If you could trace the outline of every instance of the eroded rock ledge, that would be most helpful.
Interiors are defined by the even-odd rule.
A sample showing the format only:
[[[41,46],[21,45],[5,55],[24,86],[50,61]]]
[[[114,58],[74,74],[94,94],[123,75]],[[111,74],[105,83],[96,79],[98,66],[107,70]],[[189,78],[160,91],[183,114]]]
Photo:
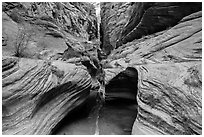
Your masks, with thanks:
[[[68,64],[58,61],[50,62],[39,60],[26,59],[22,58],[4,57],[2,62],[3,68],[2,76],[3,78],[2,82],[3,90],[3,110],[2,115],[3,119],[2,130],[2,134],[51,134],[56,125],[73,109],[83,103],[85,99],[89,96],[91,85],[91,78],[87,71],[82,68],[76,66],[72,64]]]

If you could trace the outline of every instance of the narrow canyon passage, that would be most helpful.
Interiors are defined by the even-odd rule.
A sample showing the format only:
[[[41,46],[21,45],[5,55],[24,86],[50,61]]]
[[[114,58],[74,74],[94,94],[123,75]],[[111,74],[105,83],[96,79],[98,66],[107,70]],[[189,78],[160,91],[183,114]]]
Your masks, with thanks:
[[[9,135],[132,135],[183,135],[202,134],[202,2],[197,2],[2,2],[2,135]]]
[[[95,104],[90,111],[91,112],[86,112],[88,111],[86,106],[83,106],[83,108],[78,108],[79,110],[73,112],[66,117],[68,118],[63,119],[63,124],[59,126],[53,134],[62,135],[92,135],[96,134],[103,135],[130,135],[132,131],[132,127],[135,120],[136,116],[137,105],[129,103],[121,103],[121,101],[119,102],[114,102],[117,104],[111,103],[99,104]],[[102,107],[101,108],[98,106],[102,105]]]
[[[114,78],[110,82],[106,87],[106,97],[103,101],[97,91],[91,91],[91,94],[85,103],[69,114],[62,121],[55,130],[53,134],[68,135],[108,135],[130,135],[132,132],[132,127],[137,115],[137,103],[136,99],[137,91],[137,72],[134,68],[130,68],[120,73]]]

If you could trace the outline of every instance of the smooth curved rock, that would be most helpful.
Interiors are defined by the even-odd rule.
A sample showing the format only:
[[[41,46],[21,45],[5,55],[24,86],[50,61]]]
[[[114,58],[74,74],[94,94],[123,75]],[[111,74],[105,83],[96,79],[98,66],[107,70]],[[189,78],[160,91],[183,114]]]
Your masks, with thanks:
[[[108,70],[107,80],[117,75],[117,73],[111,73],[117,70],[122,71],[126,66],[133,67],[138,70],[138,95],[137,99],[138,103],[138,114],[133,127],[132,134],[158,134],[167,134],[180,135],[189,134],[187,135],[196,134],[202,134],[202,73],[201,69],[202,61],[202,26],[202,12],[196,12],[182,19],[179,24],[165,31],[142,38],[126,44],[116,50],[108,57],[109,64],[114,67]]]
[[[2,112],[2,133],[5,134],[39,134],[51,134],[54,130],[57,124],[69,113],[75,108],[85,101],[89,94],[91,86],[91,78],[89,74],[82,68],[76,66],[71,64],[66,64],[58,61],[52,62],[48,62],[40,60],[23,59],[8,57],[3,57],[2,64],[3,70],[2,75],[3,79],[2,84],[2,95],[3,99],[2,104],[3,109]]]
[[[130,28],[128,23],[124,28],[124,31],[127,31],[122,33],[121,39],[123,44],[130,42],[135,39],[141,38],[143,36],[147,35],[164,30],[175,25],[184,17],[190,14],[201,10],[202,6],[201,7],[201,3],[177,3],[173,2],[171,3],[143,3],[144,6],[142,15],[139,15],[143,17],[142,18],[137,16],[132,15],[131,19],[129,20],[131,21],[138,20],[133,24],[134,28],[132,29]]]
[[[202,7],[202,4],[198,2],[187,3],[183,2],[105,2],[101,4],[102,9],[101,12],[102,24],[101,22],[103,35],[102,38],[102,49],[109,55],[113,49],[117,48],[127,43],[132,41],[154,33],[168,29],[178,24],[181,19],[186,16],[196,12],[201,11]]]
[[[137,3],[131,2],[125,3],[101,3],[102,10],[101,14],[102,18],[102,49],[110,56],[100,64],[97,55],[100,50],[98,47],[99,42],[92,39],[97,37],[96,30],[97,25],[92,3],[7,3],[3,3],[3,13],[2,17],[3,27],[3,37],[6,43],[3,47],[2,71],[2,134],[54,134],[56,130],[61,134],[124,134],[133,134],[137,135],[141,134],[156,135],[160,134],[183,135],[202,134],[202,22],[202,3]],[[30,38],[31,33],[34,39],[17,39],[18,43],[26,43],[23,47],[21,57],[43,59],[38,60],[10,57],[15,54],[16,50],[13,44],[17,36],[24,36]],[[105,103],[100,93],[104,93],[104,82],[106,86]],[[68,126],[61,128],[61,123],[66,123]],[[23,33],[18,34],[18,29],[23,30]],[[60,59],[65,62],[57,61],[50,61]],[[93,91],[94,95],[90,95],[90,90]],[[103,66],[105,70],[105,79],[104,76]]]
[[[140,71],[140,78],[139,87],[138,102],[139,106],[137,118],[133,127],[133,134],[177,134],[201,134],[202,130],[202,125],[201,121],[202,117],[202,105],[201,101],[202,99],[201,94],[202,90],[201,79],[201,62],[185,62],[183,63],[179,63],[171,64],[173,63],[163,64],[152,64],[139,66],[137,67]]]
[[[124,67],[127,66],[157,63],[161,63],[170,62],[175,63],[184,62],[197,61],[201,61],[202,55],[201,53],[202,49],[202,36],[202,20],[201,16],[202,16],[201,12],[197,12],[190,15],[190,19],[185,21],[185,20],[168,30],[142,38],[126,44],[123,46],[113,51],[108,58],[109,60],[109,64],[115,67],[120,66]],[[184,19],[188,17],[187,15]],[[116,65],[116,61],[118,65]]]

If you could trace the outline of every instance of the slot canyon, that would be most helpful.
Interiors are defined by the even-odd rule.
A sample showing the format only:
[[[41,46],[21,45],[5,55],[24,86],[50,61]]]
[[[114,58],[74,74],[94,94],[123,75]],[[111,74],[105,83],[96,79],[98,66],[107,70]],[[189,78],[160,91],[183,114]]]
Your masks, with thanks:
[[[202,135],[202,2],[2,2],[2,135],[9,135]]]

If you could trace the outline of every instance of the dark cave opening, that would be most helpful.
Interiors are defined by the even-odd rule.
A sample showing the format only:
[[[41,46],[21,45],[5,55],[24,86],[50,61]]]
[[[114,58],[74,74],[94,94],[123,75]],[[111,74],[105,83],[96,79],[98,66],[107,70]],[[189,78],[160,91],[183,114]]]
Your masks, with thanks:
[[[137,94],[137,89],[138,73],[136,69],[128,67],[126,70],[120,73],[109,82],[106,86],[106,94],[105,101],[101,100],[100,95],[97,90],[92,91],[88,99],[82,104],[69,113],[65,118],[63,118],[53,130],[52,134],[55,135],[59,134],[64,135],[76,135],[82,134],[91,135],[95,134],[97,127],[99,131],[98,135],[108,135],[112,134],[119,135],[130,135],[132,132],[132,127],[137,116],[137,112],[138,106],[136,98]]]

